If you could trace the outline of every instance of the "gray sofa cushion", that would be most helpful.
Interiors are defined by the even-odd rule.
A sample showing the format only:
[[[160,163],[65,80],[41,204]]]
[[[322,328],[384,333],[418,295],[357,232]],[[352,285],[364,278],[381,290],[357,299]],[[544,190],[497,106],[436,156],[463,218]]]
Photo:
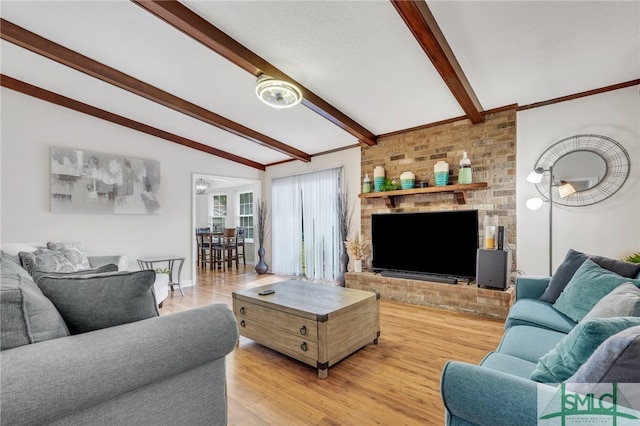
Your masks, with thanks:
[[[524,378],[528,380],[532,372],[536,368],[536,363],[532,362],[513,356],[497,352],[491,352],[481,361],[480,365],[483,367]]]
[[[159,315],[153,288],[155,277],[155,272],[151,270],[131,272],[118,272],[91,274],[42,274],[37,277],[37,284],[45,295],[52,301],[64,319],[72,335],[142,320]]]
[[[584,320],[592,318],[604,318],[622,316],[640,316],[640,289],[631,283],[623,283],[599,301],[583,319]]]
[[[31,280],[31,275],[23,268],[17,255],[11,255],[4,252],[0,251],[0,267],[3,273],[16,274],[20,275],[28,280]]]
[[[0,282],[0,350],[2,350],[61,337],[68,336],[69,332],[63,319],[51,301],[47,299],[31,279],[22,274],[16,272],[12,262],[6,261],[0,258],[1,267]]]
[[[554,309],[552,305],[546,302],[535,299],[520,299],[511,308],[505,323],[505,330],[516,325],[526,325],[548,329],[567,333],[576,326],[576,322],[570,318]]]
[[[570,248],[563,262],[558,268],[551,278],[549,285],[539,300],[551,303],[555,302],[580,266],[583,264],[586,259],[590,259],[601,267],[624,277],[633,278],[637,277],[640,272],[640,264],[636,264],[600,256],[593,256],[571,249]]]
[[[509,328],[504,334],[498,347],[497,352],[519,358],[533,363],[537,363],[539,359],[555,347],[566,335],[565,333],[536,327],[519,325]],[[535,344],[530,343],[535,341]]]

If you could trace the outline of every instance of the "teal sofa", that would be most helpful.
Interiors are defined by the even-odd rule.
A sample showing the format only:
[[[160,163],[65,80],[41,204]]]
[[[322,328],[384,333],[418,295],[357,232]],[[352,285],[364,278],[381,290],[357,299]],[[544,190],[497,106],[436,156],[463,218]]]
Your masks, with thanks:
[[[611,268],[610,260],[622,268],[627,277],[620,277],[592,262],[588,266],[586,260],[594,258],[572,250],[553,277],[517,277],[515,300],[505,322],[505,331],[497,349],[489,354],[477,365],[456,361],[448,361],[442,371],[440,387],[447,425],[538,425],[538,399],[542,394],[550,398],[558,391],[558,383],[627,382],[640,383],[640,279],[640,266],[603,258],[596,259]],[[578,273],[589,268],[607,279],[613,290],[600,297],[602,290],[585,305],[580,313],[574,312],[574,307],[584,304],[583,296],[573,296],[572,290],[585,294],[583,282],[589,281],[587,275]],[[619,305],[616,301],[622,300],[624,316],[612,311],[610,307]],[[551,287],[552,278],[563,282],[560,289]],[[616,284],[619,277],[624,286]],[[569,361],[560,360],[562,356],[568,357]]]

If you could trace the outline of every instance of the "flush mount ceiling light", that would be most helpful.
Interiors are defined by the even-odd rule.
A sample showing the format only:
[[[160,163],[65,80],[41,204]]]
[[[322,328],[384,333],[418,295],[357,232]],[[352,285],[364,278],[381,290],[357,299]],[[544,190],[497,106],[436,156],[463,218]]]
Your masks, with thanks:
[[[256,89],[256,94],[261,101],[270,106],[277,109],[289,108],[298,104],[302,99],[302,92],[294,85],[285,81],[275,79],[265,74],[262,74],[258,77]]]

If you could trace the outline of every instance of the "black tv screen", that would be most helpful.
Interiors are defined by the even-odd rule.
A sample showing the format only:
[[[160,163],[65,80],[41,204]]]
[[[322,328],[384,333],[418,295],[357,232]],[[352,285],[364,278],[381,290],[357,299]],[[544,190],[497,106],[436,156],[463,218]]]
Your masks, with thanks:
[[[374,271],[395,271],[461,278],[475,280],[477,250],[479,246],[478,210],[467,210],[463,211],[451,211],[408,213],[372,214],[372,246]]]

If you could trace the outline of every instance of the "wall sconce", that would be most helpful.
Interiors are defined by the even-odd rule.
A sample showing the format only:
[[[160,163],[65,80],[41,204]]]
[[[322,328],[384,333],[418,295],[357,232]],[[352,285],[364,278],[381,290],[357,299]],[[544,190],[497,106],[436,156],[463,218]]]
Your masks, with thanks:
[[[544,199],[537,197],[526,200],[526,206],[531,210],[536,210],[540,208],[544,202],[549,202],[549,235],[548,239],[549,243],[549,276],[553,275],[552,274],[552,215],[553,203],[554,203],[552,190],[554,186],[553,181],[553,166],[551,166],[547,169],[537,168],[528,175],[527,181],[535,184],[541,182],[545,172],[549,172],[549,178],[548,199]],[[571,184],[564,181],[561,181],[559,185],[557,185],[559,197],[564,198],[576,192],[575,188]]]
[[[210,187],[209,182],[208,182],[203,179],[197,179],[195,183],[195,190],[197,195],[206,195],[209,193],[209,189]]]

